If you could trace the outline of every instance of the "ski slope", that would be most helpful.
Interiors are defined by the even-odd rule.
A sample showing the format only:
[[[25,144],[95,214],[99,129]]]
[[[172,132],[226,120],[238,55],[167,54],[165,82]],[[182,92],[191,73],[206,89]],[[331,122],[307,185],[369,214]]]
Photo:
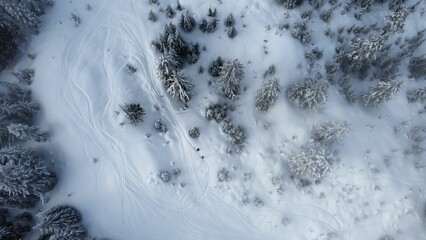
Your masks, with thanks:
[[[204,16],[210,6],[216,6],[221,20],[232,11],[236,17],[238,34],[232,41],[226,36],[222,22],[215,33],[207,35],[197,31],[182,36],[189,41],[198,41],[208,49],[202,52],[198,64],[184,68],[195,84],[196,92],[187,109],[167,95],[161,81],[156,78],[155,63],[159,56],[150,45],[168,19],[160,13],[157,23],[147,22],[148,10],[158,8],[140,0],[93,0],[89,2],[81,0],[58,1],[44,18],[44,27],[27,48],[38,57],[34,60],[23,60],[16,67],[32,66],[37,71],[33,86],[35,99],[42,105],[43,119],[50,128],[53,136],[51,143],[57,150],[53,154],[61,170],[60,181],[47,205],[66,203],[76,206],[82,213],[83,221],[92,236],[111,239],[277,239],[376,239],[388,233],[398,239],[426,240],[426,231],[423,213],[426,177],[425,169],[416,169],[403,152],[410,146],[409,135],[411,127],[421,125],[425,117],[416,113],[423,107],[416,104],[407,105],[404,94],[399,94],[380,109],[367,109],[357,105],[348,107],[335,88],[330,89],[328,104],[322,112],[313,112],[296,109],[286,100],[284,92],[289,83],[307,74],[302,62],[303,50],[300,44],[288,34],[264,30],[269,22],[282,18],[285,10],[277,8],[272,1],[237,0],[224,2],[185,0],[180,1],[183,6],[195,13],[197,21]],[[205,107],[221,98],[217,89],[208,87],[209,75],[197,73],[199,64],[205,67],[217,56],[240,59],[246,69],[245,90],[237,101],[232,118],[247,130],[247,145],[241,155],[229,155],[225,152],[228,140],[219,130],[219,125],[204,118]],[[340,161],[321,184],[301,188],[291,179],[286,157],[289,152],[308,141],[309,132],[314,124],[326,120],[346,120],[352,128],[339,148]],[[275,63],[282,90],[278,103],[266,114],[260,113],[254,108],[254,97],[262,79],[262,72]],[[140,103],[146,111],[145,121],[137,126],[128,125],[119,105],[132,102]],[[178,168],[183,172],[166,184],[158,178],[158,171],[172,171]],[[217,182],[217,172],[221,167],[229,170],[232,182]],[[160,119],[168,125],[168,133],[158,133],[153,126],[153,122]],[[188,130],[197,125],[202,135],[197,139],[189,138]],[[278,177],[283,193],[279,194],[270,180],[274,177]],[[76,28],[71,18],[71,12],[81,17],[82,23]],[[264,207],[255,207],[252,201],[257,197],[263,201]],[[126,64],[132,64],[137,70],[133,75],[127,71]],[[411,82],[404,85],[404,91],[419,83]],[[242,196],[248,197],[250,204],[242,204]],[[263,44],[269,51],[268,55],[263,54]],[[287,226],[281,222],[283,218],[290,220]],[[296,15],[296,11],[288,11],[289,16]]]

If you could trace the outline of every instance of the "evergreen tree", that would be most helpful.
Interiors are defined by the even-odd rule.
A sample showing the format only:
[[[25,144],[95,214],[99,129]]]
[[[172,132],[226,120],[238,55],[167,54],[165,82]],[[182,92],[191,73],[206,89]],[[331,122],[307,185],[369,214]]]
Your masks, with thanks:
[[[171,77],[174,71],[175,71],[181,68],[182,63],[181,63],[174,58],[174,57],[169,54],[166,54],[161,56],[159,60],[157,62],[157,67],[156,71],[159,78],[165,81]]]
[[[199,23],[199,28],[202,32],[206,32],[207,30],[208,23],[206,19],[204,17],[201,21],[200,25]]]
[[[302,4],[303,2],[303,0],[277,0],[279,4],[283,6],[288,9],[292,9]]]
[[[234,38],[237,34],[236,28],[233,26],[229,27],[227,30],[227,34],[229,38]]]
[[[156,22],[158,19],[157,15],[151,10],[150,10],[148,14],[148,20],[152,22]]]
[[[37,128],[33,126],[30,126],[26,124],[16,123],[11,123],[7,128],[10,134],[14,135],[17,139],[22,140],[30,140],[38,142],[44,142],[46,141],[48,136],[46,132],[42,132]]]
[[[196,22],[193,16],[188,12],[181,14],[180,24],[181,28],[186,32],[191,32],[194,28],[196,24]]]
[[[224,62],[223,61],[220,56],[210,64],[208,70],[209,74],[214,77],[219,77],[220,73],[222,67]]]
[[[244,75],[243,65],[236,59],[231,61],[232,60],[225,61],[221,69],[219,78],[219,82],[221,86],[223,94],[230,99],[235,99],[239,93],[239,92]]]
[[[424,102],[426,99],[426,88],[416,88],[418,89],[414,89],[407,91],[407,98],[408,102],[412,103],[413,102]]]
[[[175,12],[171,6],[172,5],[168,5],[166,8],[165,13],[166,11],[166,16],[169,18],[173,18],[175,16]]]
[[[378,82],[376,86],[372,87],[369,88],[368,92],[365,93],[361,95],[362,100],[365,105],[365,106],[372,107],[376,107],[390,100],[393,94],[399,92],[403,84],[403,81],[394,80],[392,81],[384,82],[382,81]]]
[[[263,83],[261,87],[257,92],[256,97],[256,109],[264,112],[268,110],[276,101],[278,97],[280,90],[278,79],[274,78],[271,78],[264,82]]]
[[[416,78],[417,79],[426,78],[426,58],[418,57],[413,57],[410,61],[409,65],[410,77]]]
[[[384,26],[384,31],[389,32],[403,32],[404,24],[405,26],[405,21],[409,15],[414,9],[410,8],[398,8],[397,10],[393,11],[386,15],[386,18],[388,21],[385,27]]]
[[[1,24],[3,22],[0,22],[0,66],[0,70],[4,69],[10,62],[18,52],[18,33],[12,29],[16,29],[16,25],[15,27],[4,24]]]
[[[308,29],[307,25],[307,21],[303,21],[295,24],[293,29],[292,36],[297,39],[303,44],[309,43],[311,40],[311,35],[312,31]]]
[[[323,4],[324,0],[309,0],[309,4],[313,7],[316,8],[318,8]]]
[[[49,171],[40,159],[36,156],[31,156],[31,158],[23,159],[21,158],[15,161],[7,161],[4,165],[0,165],[0,171],[2,178],[0,178],[0,190],[6,192],[10,196],[19,196],[24,198],[31,195],[36,196],[51,190],[56,184],[56,176],[53,172]]]
[[[232,14],[231,12],[226,18],[224,22],[224,24],[226,27],[230,27],[235,25],[235,20],[233,15]]]
[[[132,125],[136,125],[144,120],[143,119],[143,118],[145,114],[145,110],[140,106],[140,104],[133,103],[131,104],[126,104],[123,106],[119,106],[126,115]]]
[[[208,33],[212,33],[216,31],[218,20],[217,18],[214,18],[210,19],[207,23],[206,30]]]
[[[324,145],[311,142],[305,145],[301,146],[298,150],[294,151],[289,155],[288,160],[291,172],[298,177],[305,177],[309,178],[313,180],[320,180],[324,178],[331,169],[332,164],[335,162],[335,157],[331,154],[329,149]]]
[[[192,89],[193,89],[193,85],[187,76],[179,72],[175,71],[170,78],[166,81],[167,93],[168,93],[174,98],[177,96],[183,103],[187,103],[190,99],[193,94]]]
[[[367,65],[370,64],[378,59],[380,51],[381,51],[384,45],[384,37],[380,35],[373,35],[368,38],[362,39],[359,38],[355,41],[351,50],[345,57],[347,58],[348,64],[341,64],[345,72],[350,71],[359,71],[363,65]]]
[[[321,144],[329,145],[337,140],[340,140],[349,130],[348,123],[344,121],[327,121],[313,127],[311,134],[311,138],[312,138],[314,142]]]
[[[191,64],[195,64],[198,60],[200,55],[199,44],[197,43],[195,44],[189,44],[187,48],[187,54],[186,58],[188,63]]]
[[[297,82],[290,85],[287,91],[287,96],[292,103],[298,107],[305,109],[317,109],[326,102],[328,94],[327,95],[328,87],[328,82],[324,80],[316,80],[309,79]]]
[[[82,239],[86,236],[86,232],[80,223],[81,219],[80,215],[76,209],[69,206],[60,205],[52,208],[46,211],[41,214],[42,220],[35,228],[40,230],[44,234],[56,236],[57,237],[52,239]],[[76,237],[79,236],[82,238],[66,238],[69,237]],[[64,238],[59,238],[62,236],[68,236]]]
[[[211,8],[211,6],[208,10],[208,17],[210,17],[215,18],[217,15],[217,9],[215,8]]]
[[[26,1],[18,1],[0,0],[0,10],[4,12],[13,19],[19,23],[23,25],[29,29],[34,33],[37,34],[39,31],[40,26],[41,22],[39,18],[35,13],[31,11],[26,3]]]

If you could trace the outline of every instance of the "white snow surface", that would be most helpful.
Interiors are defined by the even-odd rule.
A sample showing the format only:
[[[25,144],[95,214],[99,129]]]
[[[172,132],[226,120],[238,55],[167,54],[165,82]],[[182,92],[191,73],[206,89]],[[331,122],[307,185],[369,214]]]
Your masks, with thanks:
[[[426,231],[424,215],[426,174],[424,168],[415,168],[414,160],[403,153],[412,143],[409,136],[412,127],[424,124],[424,114],[418,114],[422,104],[408,104],[404,92],[423,83],[407,80],[403,90],[381,108],[369,109],[358,104],[348,105],[334,87],[330,87],[329,99],[322,112],[295,109],[285,97],[285,90],[291,82],[306,76],[302,45],[287,32],[277,33],[276,28],[269,30],[264,26],[280,23],[285,13],[291,16],[299,14],[298,10],[286,10],[276,5],[275,1],[225,0],[220,4],[216,1],[181,0],[181,5],[194,13],[197,20],[205,16],[210,5],[217,8],[220,21],[216,33],[204,34],[197,30],[182,35],[188,43],[198,41],[207,47],[197,64],[185,67],[184,71],[194,81],[196,93],[186,110],[176,99],[170,99],[155,72],[155,62],[159,55],[150,45],[169,19],[147,0],[71,0],[56,2],[45,16],[41,34],[35,37],[27,48],[38,56],[34,61],[25,58],[15,68],[33,67],[37,72],[33,85],[34,97],[42,106],[43,120],[52,132],[51,145],[57,150],[54,154],[57,166],[61,166],[60,181],[45,207],[66,203],[78,208],[91,235],[98,238],[140,240],[144,239],[317,239],[375,240],[387,234],[399,239],[426,240]],[[247,129],[247,142],[241,154],[226,154],[226,147],[230,142],[214,121],[207,121],[204,116],[205,108],[221,98],[218,88],[208,86],[208,73],[198,74],[198,65],[206,67],[217,55],[227,59],[239,59],[245,67],[244,91],[235,103],[236,109],[231,115],[234,122]],[[347,121],[352,129],[337,148],[340,160],[321,183],[301,188],[291,178],[286,156],[293,150],[307,142],[313,125],[328,120]],[[262,74],[271,64],[275,64],[282,91],[276,104],[266,113],[259,113],[254,106],[256,90],[261,86]],[[136,126],[128,125],[119,106],[131,102],[140,103],[146,110],[145,121]],[[231,11],[235,17],[238,34],[233,40],[227,37],[222,21]],[[176,167],[182,170],[181,175],[164,184],[158,177],[158,172],[164,170],[172,172]],[[229,182],[218,182],[217,173],[220,168],[226,168],[233,179]],[[153,122],[160,119],[167,124],[169,132],[159,134],[153,127]],[[198,139],[189,138],[188,130],[196,125],[202,133]],[[333,53],[326,40],[313,38],[325,49],[325,57]],[[424,22],[415,22],[411,23],[408,35],[426,26]],[[152,8],[160,19],[155,23],[147,22],[147,14]],[[81,17],[82,23],[76,28],[71,18],[71,12]],[[279,186],[271,184],[273,176],[279,179],[283,194],[277,192]],[[126,68],[128,62],[136,67],[138,72],[131,74]],[[253,206],[255,197],[265,202],[263,207]],[[163,8],[169,3],[176,2],[164,0],[160,3]],[[249,203],[243,205],[242,196],[248,197]],[[283,218],[290,220],[287,226],[281,222]],[[263,54],[265,44],[270,54]],[[91,4],[92,10],[86,10],[86,4]],[[171,21],[179,21],[180,13]]]

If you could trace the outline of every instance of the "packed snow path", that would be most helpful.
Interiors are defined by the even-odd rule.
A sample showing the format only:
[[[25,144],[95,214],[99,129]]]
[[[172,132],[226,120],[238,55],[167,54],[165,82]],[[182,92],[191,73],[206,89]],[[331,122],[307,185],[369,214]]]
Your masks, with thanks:
[[[278,151],[286,152],[294,144],[281,137],[284,131],[288,136],[301,132],[321,116],[317,114],[310,116],[300,113],[301,122],[286,103],[278,103],[278,107],[288,114],[271,121],[272,126],[287,123],[272,134],[266,136],[262,125],[267,121],[254,110],[255,83],[249,83],[248,90],[240,100],[242,107],[237,110],[242,124],[250,129],[248,151],[233,161],[223,150],[223,136],[217,133],[217,125],[206,122],[203,116],[206,100],[201,96],[196,97],[188,110],[182,110],[180,105],[166,95],[162,83],[155,77],[155,62],[158,57],[150,45],[161,29],[161,23],[147,23],[148,1],[99,0],[90,2],[91,10],[86,9],[86,1],[57,1],[46,18],[43,31],[29,46],[37,56],[34,65],[37,75],[34,85],[36,98],[41,104],[53,132],[52,144],[58,147],[57,161],[64,164],[61,180],[49,204],[66,203],[74,205],[83,212],[83,221],[94,236],[116,239],[325,239],[334,236],[338,239],[358,239],[367,235],[372,239],[385,233],[398,234],[398,228],[405,239],[420,239],[426,235],[421,228],[421,197],[425,193],[418,193],[425,183],[424,172],[408,172],[397,176],[390,171],[379,177],[371,174],[365,165],[343,166],[330,176],[330,180],[309,190],[296,189],[293,183],[285,180],[285,195],[278,195],[270,182],[271,177],[280,174],[285,165]],[[377,123],[376,133],[388,139],[386,146],[376,145],[381,149],[378,154],[386,153],[402,144],[389,133],[390,126],[381,126],[381,122],[358,109],[345,112],[345,106],[330,106],[337,111],[324,113],[327,117],[344,116],[348,119],[357,118],[362,120],[352,125],[357,131],[352,137],[355,148],[342,153],[342,157],[354,162],[375,139],[364,141],[364,134],[374,135],[365,125]],[[253,3],[249,1],[238,1],[242,4],[228,3],[229,9],[234,7],[248,13],[246,18],[261,22],[276,14],[267,3]],[[132,102],[141,103],[147,112],[144,122],[135,127],[129,124],[120,125],[125,119],[118,106]],[[217,184],[217,170],[224,165],[234,172],[232,183]],[[258,195],[266,204],[261,208],[241,204],[241,194],[248,191],[251,198]],[[172,171],[177,168],[182,170],[181,175],[167,183],[161,182],[157,175],[160,170]],[[167,134],[158,134],[151,124],[160,118],[169,126]],[[200,140],[189,139],[188,128],[203,124]],[[384,119],[397,122],[410,113],[409,109],[395,116],[391,111]],[[80,27],[74,27],[70,17],[72,11],[83,19]],[[138,69],[133,75],[127,71],[126,64],[131,64]],[[244,182],[242,177],[246,171],[252,173],[252,179]],[[209,4],[194,3],[194,8],[208,9]],[[282,225],[282,218],[289,218],[289,225]],[[254,44],[263,40],[254,38],[248,44]],[[280,110],[274,110],[271,116],[279,116]],[[279,41],[292,42],[283,36]],[[325,199],[317,197],[324,192]],[[253,77],[249,72],[247,79]],[[192,1],[180,1],[187,4]],[[396,167],[404,164],[395,163]]]

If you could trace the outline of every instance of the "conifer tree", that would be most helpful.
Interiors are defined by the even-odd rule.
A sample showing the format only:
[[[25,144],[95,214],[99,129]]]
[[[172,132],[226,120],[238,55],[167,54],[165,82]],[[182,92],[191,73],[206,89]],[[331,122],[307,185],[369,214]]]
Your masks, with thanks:
[[[167,92],[168,93],[174,98],[176,97],[184,103],[186,103],[190,100],[192,95],[193,95],[192,88],[193,90],[193,85],[189,79],[188,78],[188,77],[181,73],[176,71],[174,71],[174,72],[171,76],[166,82]]]
[[[225,61],[221,69],[219,78],[219,82],[221,86],[222,91],[227,98],[231,99],[235,99],[239,93],[242,81],[244,77],[244,68],[242,64],[236,59],[235,60],[231,60]]]
[[[275,78],[271,78],[264,82],[262,84],[261,88],[257,91],[256,98],[256,109],[264,112],[268,110],[275,102],[277,100],[280,89],[278,81],[279,80]]]
[[[328,82],[324,80],[319,80],[307,79],[291,84],[287,91],[287,96],[292,103],[298,107],[305,109],[318,109],[327,100]]]
[[[196,24],[196,22],[193,16],[187,11],[181,15],[180,24],[181,28],[186,32],[191,32],[194,28]]]
[[[365,93],[361,95],[362,100],[365,106],[372,107],[377,107],[382,104],[390,100],[393,94],[398,93],[401,88],[403,84],[403,81],[395,80],[391,81],[387,82],[381,81],[376,84],[376,86],[372,87],[369,88],[368,92]]]

